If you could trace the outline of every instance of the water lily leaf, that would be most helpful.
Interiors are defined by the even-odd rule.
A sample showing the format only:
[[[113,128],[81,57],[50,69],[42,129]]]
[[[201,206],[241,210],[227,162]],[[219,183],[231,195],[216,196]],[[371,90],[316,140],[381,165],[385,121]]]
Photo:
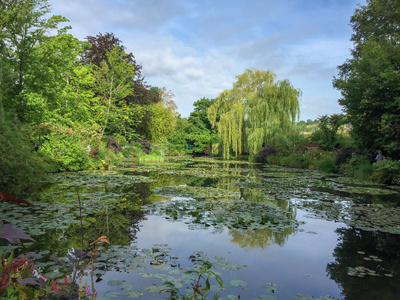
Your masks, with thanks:
[[[142,292],[138,291],[128,291],[130,292],[126,292],[124,295],[124,297],[134,299],[140,298],[143,294]]]
[[[147,292],[150,293],[160,293],[158,292],[162,291],[163,287],[162,286],[152,285],[150,286],[149,286],[143,289]]]
[[[257,297],[256,300],[277,300],[277,298],[271,295],[261,295]]]
[[[241,280],[231,280],[230,283],[233,287],[246,287],[247,285],[247,283],[245,281]]]
[[[126,284],[119,286],[118,289],[124,291],[131,291],[133,288],[133,286],[128,284]]]
[[[278,293],[278,285],[276,284],[271,283],[267,283],[263,288],[266,292],[271,293]]]
[[[210,287],[210,291],[215,293],[222,292],[225,290],[219,285],[211,285]]]
[[[231,300],[235,300],[240,299],[237,295],[227,295],[227,299]]]
[[[151,273],[139,273],[139,275],[145,278],[149,278],[153,276],[152,275]]]
[[[113,286],[118,286],[122,284],[122,282],[118,280],[111,280],[107,282],[108,285]]]
[[[105,292],[105,296],[111,298],[116,298],[120,296],[121,294],[121,292],[115,291],[110,291],[106,293]]]

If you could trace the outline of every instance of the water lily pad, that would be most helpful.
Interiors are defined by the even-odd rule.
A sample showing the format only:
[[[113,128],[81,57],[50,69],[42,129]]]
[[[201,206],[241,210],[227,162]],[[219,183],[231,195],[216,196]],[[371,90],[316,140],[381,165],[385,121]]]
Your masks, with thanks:
[[[113,286],[118,286],[122,284],[122,282],[118,280],[111,280],[107,282],[108,285]]]
[[[271,295],[260,295],[256,298],[254,299],[256,300],[277,300],[277,298]]]
[[[162,291],[163,287],[162,286],[152,285],[151,286],[145,287],[144,290],[149,293],[160,293],[158,292]]]
[[[267,283],[263,288],[266,292],[271,293],[278,293],[278,285],[276,284],[271,283]]]
[[[133,288],[133,286],[128,284],[126,284],[119,286],[118,289],[124,291],[131,291]]]
[[[220,285],[214,285],[216,284],[210,286],[210,291],[216,293],[222,292],[224,291],[224,287],[223,289]]]
[[[247,285],[247,283],[245,281],[236,279],[237,280],[231,280],[230,283],[233,287],[246,287]]]
[[[142,292],[138,291],[128,291],[130,292],[126,292],[124,295],[124,297],[132,299],[136,299],[141,297],[143,294]]]
[[[120,296],[121,294],[121,292],[115,291],[110,291],[106,293],[105,292],[105,296],[111,298],[116,298]]]

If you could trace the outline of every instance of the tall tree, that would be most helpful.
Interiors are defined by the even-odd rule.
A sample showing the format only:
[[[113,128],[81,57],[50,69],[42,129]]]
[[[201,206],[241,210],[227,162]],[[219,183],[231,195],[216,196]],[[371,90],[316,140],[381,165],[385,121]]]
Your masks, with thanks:
[[[367,0],[367,4],[357,9],[351,19],[351,24],[354,31],[351,40],[356,44],[352,52],[352,57],[339,67],[339,76],[333,80],[333,86],[342,92],[342,98],[338,101],[344,108],[352,125],[352,134],[360,148],[373,150],[382,149],[395,158],[400,158],[400,2],[396,0]]]
[[[276,75],[270,71],[265,71],[252,69],[248,69],[242,74],[236,77],[237,81],[233,85],[233,89],[223,91],[216,99],[215,103],[208,108],[208,115],[212,126],[217,126],[219,135],[221,136],[223,152],[224,158],[229,158],[231,154],[237,155],[248,151],[251,160],[253,160],[263,144],[274,144],[276,141],[275,137],[280,134],[294,130],[295,121],[299,114],[299,101],[300,91],[296,89],[286,80],[275,82]]]
[[[99,120],[103,126],[103,134],[107,127],[108,121],[112,115],[115,115],[117,108],[116,104],[121,100],[132,93],[133,85],[131,79],[134,75],[134,69],[133,65],[129,63],[121,50],[119,46],[115,46],[106,54],[107,60],[102,61],[99,68],[95,71],[94,75],[96,83],[95,85],[95,89],[98,93],[100,102],[98,106],[99,108],[98,114]]]
[[[186,129],[186,139],[189,143],[194,145],[193,152],[198,153],[205,153],[204,151],[209,147],[211,148],[213,143],[214,145],[220,141],[218,134],[216,132],[216,128],[212,128],[210,121],[207,114],[207,110],[215,101],[215,99],[202,98],[197,101],[193,103],[194,109],[190,114],[188,121],[188,125],[189,125]]]
[[[25,105],[25,111],[22,115],[24,121],[28,123],[35,124],[49,121],[57,123],[66,124],[70,126],[75,122],[85,122],[88,115],[89,96],[94,96],[89,87],[93,82],[93,78],[91,72],[91,68],[87,66],[80,66],[78,57],[82,52],[86,44],[66,32],[70,27],[66,27],[58,30],[57,34],[53,36],[46,36],[34,47],[35,53],[35,61],[31,61],[29,73],[24,76],[24,91],[20,97]],[[64,22],[68,20],[59,16],[53,16],[50,21],[56,23]],[[74,93],[73,99],[71,93]]]
[[[56,23],[47,21],[44,17],[50,10],[46,0],[5,0],[0,2],[0,82],[0,118],[4,113],[4,109],[16,112],[21,113],[25,107],[24,102],[20,97],[22,91],[24,91],[25,77],[29,73],[32,61],[35,61],[35,45],[40,42],[48,28],[54,28]]]
[[[102,34],[100,33],[95,36],[87,36],[86,41],[91,44],[91,47],[85,50],[81,57],[81,62],[84,64],[93,64],[100,67],[101,61],[107,61],[106,53],[117,46],[118,46],[126,62],[132,65],[135,71],[131,79],[134,87],[132,94],[127,95],[124,99],[127,103],[145,105],[158,102],[149,91],[150,86],[147,85],[141,73],[142,67],[137,63],[133,54],[131,53],[126,53],[126,49],[121,40],[112,33],[108,33]]]

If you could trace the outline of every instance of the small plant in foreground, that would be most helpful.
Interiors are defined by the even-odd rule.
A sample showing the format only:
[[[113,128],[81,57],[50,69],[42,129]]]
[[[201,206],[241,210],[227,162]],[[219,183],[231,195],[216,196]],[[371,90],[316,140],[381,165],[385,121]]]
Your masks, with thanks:
[[[210,289],[210,279],[214,278],[218,283],[223,290],[224,288],[224,283],[218,274],[218,273],[212,270],[213,264],[207,260],[194,258],[190,257],[194,263],[193,269],[188,270],[184,273],[188,274],[195,275],[197,279],[195,281],[190,288],[190,292],[186,295],[180,295],[179,289],[171,282],[167,281],[163,283],[164,290],[163,288],[160,292],[170,292],[170,297],[166,299],[189,299],[193,300],[198,299],[207,299],[208,294],[207,293]],[[220,299],[216,294],[213,299]],[[202,284],[206,284],[203,288]]]

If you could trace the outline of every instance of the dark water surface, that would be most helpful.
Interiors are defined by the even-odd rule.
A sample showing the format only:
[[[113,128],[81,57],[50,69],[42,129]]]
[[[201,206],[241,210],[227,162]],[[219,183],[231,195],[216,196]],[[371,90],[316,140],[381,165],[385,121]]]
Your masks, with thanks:
[[[109,237],[111,245],[105,248],[99,257],[93,282],[99,299],[126,299],[135,295],[126,292],[137,291],[141,293],[140,299],[161,299],[170,295],[153,291],[148,287],[160,287],[164,281],[181,282],[185,271],[193,268],[192,255],[209,260],[214,264],[213,270],[218,271],[225,285],[225,291],[218,292],[216,280],[211,279],[212,288],[207,299],[217,295],[224,299],[400,299],[400,228],[399,189],[380,186],[370,186],[315,172],[240,163],[232,164],[201,160],[192,166],[180,161],[154,165],[130,167],[127,162],[124,169],[104,172],[97,171],[55,175],[55,183],[40,195],[40,200],[33,200],[34,208],[17,208],[9,204],[0,204],[0,212],[4,219],[29,232],[37,240],[15,250],[22,253],[30,250],[50,279],[69,272],[51,262],[49,257],[53,254],[60,258],[82,245],[77,194],[74,189],[65,189],[70,185],[79,186],[78,193],[82,203],[85,243],[102,235]],[[245,217],[246,210],[228,220],[222,212],[230,209],[229,203],[235,203],[242,208],[247,206],[251,216]],[[235,266],[223,268],[216,262],[229,260]],[[265,216],[260,226],[250,217],[256,215]],[[162,264],[153,265],[158,253],[163,253]],[[213,203],[215,210],[205,211],[204,204]],[[91,285],[89,267],[83,280]],[[192,285],[184,280],[182,294]],[[235,280],[241,280],[242,286],[235,287]],[[218,203],[228,203],[217,211]],[[3,243],[3,250],[10,251],[10,247]],[[264,207],[269,210],[267,219]]]

